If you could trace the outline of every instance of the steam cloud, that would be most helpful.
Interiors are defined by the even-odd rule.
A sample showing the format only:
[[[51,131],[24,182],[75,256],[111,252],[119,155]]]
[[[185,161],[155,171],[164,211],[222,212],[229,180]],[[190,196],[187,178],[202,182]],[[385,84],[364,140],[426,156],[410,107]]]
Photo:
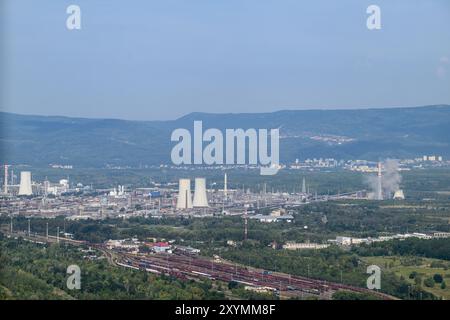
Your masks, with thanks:
[[[392,197],[394,192],[400,189],[401,176],[398,169],[398,162],[392,159],[387,159],[381,166],[385,169],[382,173],[382,192],[383,198]],[[367,183],[369,187],[372,192],[372,199],[376,198],[378,186],[378,178],[375,174],[367,177]]]

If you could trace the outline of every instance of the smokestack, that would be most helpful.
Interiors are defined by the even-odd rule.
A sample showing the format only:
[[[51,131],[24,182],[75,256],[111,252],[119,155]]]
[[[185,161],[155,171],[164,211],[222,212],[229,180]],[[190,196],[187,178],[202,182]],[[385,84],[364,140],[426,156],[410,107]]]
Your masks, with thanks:
[[[382,187],[382,179],[381,166],[381,162],[378,162],[378,166],[377,183],[377,200],[383,200]]]
[[[179,190],[177,202],[177,209],[187,209],[192,208],[192,203],[190,185],[190,179],[180,179],[179,182]]]
[[[302,186],[302,193],[305,194],[306,192],[306,181],[305,177],[303,177]]]
[[[209,207],[208,203],[206,189],[206,179],[204,178],[195,178],[195,189],[193,202],[193,206],[196,207]]]
[[[4,193],[7,194],[8,192],[8,166],[6,163],[4,166]]]
[[[22,171],[20,175],[20,184],[19,191],[18,195],[32,195],[31,175],[31,172],[27,171]]]
[[[224,196],[227,197],[227,175],[225,172],[224,177]]]

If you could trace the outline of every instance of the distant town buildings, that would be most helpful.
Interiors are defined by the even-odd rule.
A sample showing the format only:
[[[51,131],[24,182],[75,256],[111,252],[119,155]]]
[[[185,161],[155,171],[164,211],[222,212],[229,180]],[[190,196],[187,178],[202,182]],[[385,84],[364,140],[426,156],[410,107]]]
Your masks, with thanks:
[[[429,161],[433,162],[434,161],[441,162],[443,161],[443,157],[442,156],[430,155],[424,155],[422,159],[424,161]]]
[[[57,164],[50,164],[50,167],[56,169],[73,169],[73,165],[69,165]]]

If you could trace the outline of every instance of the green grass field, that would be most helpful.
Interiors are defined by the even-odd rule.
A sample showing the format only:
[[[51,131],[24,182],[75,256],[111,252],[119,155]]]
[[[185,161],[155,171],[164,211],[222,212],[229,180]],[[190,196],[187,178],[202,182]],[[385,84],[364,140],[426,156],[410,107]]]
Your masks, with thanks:
[[[430,292],[436,296],[446,300],[450,299],[450,261],[417,257],[386,256],[388,257],[365,257],[361,259],[368,264],[373,264],[379,266],[384,271],[392,272],[399,276],[403,277],[406,281],[412,284],[416,284],[416,280],[410,278],[411,273],[416,272],[416,276],[421,278],[420,282],[423,290]],[[435,274],[439,274],[443,276],[443,280],[446,284],[446,289],[441,289],[441,283],[435,283],[433,287],[429,287],[424,284],[424,280],[431,277],[432,278]]]

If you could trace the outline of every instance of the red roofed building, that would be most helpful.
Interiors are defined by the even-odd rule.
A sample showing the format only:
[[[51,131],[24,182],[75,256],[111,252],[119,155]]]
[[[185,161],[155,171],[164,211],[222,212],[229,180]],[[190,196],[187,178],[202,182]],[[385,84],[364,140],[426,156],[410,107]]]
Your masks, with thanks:
[[[171,247],[169,243],[167,242],[157,242],[153,244],[153,250],[156,252],[164,252],[170,249]]]

